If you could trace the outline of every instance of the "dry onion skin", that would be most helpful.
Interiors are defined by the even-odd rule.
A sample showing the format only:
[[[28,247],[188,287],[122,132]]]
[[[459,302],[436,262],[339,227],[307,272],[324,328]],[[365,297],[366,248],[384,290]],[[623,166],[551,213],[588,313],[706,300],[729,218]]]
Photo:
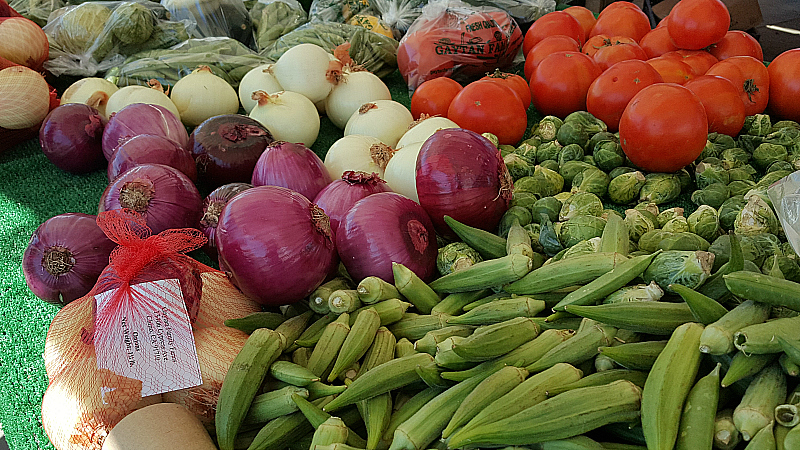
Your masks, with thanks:
[[[0,104],[3,110],[0,116],[0,127],[12,130],[29,128],[40,124],[48,114],[50,105],[49,87],[42,75],[24,66],[13,66],[0,70]]]
[[[61,96],[61,104],[72,103],[83,103],[93,107],[104,117],[108,117],[106,113],[106,106],[110,96],[120,89],[116,85],[107,80],[97,77],[90,77],[80,79],[68,87]]]
[[[224,320],[244,317],[248,315],[262,310],[261,305],[243,294],[232,284],[224,272],[209,271],[201,274],[203,286],[198,314],[193,325],[194,329],[217,327],[224,327]]]

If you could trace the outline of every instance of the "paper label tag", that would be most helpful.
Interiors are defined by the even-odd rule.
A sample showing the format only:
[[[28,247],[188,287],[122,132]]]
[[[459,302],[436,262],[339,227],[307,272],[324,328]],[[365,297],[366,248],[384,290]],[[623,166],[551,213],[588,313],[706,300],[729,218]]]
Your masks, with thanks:
[[[108,311],[109,302],[115,291],[108,291],[95,296],[98,317],[108,317],[111,321],[95,339],[98,368],[111,370],[119,375],[142,381],[142,397],[202,385],[202,379],[190,321],[178,280],[170,279],[143,283],[131,286],[131,297],[144,300],[132,302],[137,306],[121,311]]]

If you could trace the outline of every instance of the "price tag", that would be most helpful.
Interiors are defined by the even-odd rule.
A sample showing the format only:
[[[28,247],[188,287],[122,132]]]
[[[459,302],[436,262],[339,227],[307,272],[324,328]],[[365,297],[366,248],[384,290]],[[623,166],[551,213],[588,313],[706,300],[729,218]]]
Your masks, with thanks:
[[[130,297],[118,302],[112,300],[116,291],[112,290],[96,295],[97,317],[102,319],[102,323],[97,323],[98,329],[94,339],[98,368],[111,370],[119,375],[142,381],[142,397],[201,385],[202,381],[198,359],[190,322],[178,279],[170,279],[138,284],[130,287]]]

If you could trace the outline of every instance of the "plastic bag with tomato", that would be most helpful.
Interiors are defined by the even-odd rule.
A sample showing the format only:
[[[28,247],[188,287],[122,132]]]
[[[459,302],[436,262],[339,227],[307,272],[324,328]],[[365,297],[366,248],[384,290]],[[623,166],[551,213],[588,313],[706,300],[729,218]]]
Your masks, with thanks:
[[[438,0],[428,3],[402,39],[398,51],[398,67],[409,88],[413,90],[426,80],[444,76],[466,83],[495,70],[510,67],[523,41],[523,35],[516,21],[505,11],[490,7],[473,7],[457,0]]]

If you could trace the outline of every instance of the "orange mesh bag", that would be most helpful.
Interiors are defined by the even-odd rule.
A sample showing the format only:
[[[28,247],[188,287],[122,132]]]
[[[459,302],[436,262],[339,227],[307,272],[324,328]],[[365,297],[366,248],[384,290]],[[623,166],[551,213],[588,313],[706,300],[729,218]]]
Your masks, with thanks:
[[[134,362],[124,344],[132,343],[125,324],[145,321],[145,316],[157,310],[155,323],[160,327],[163,318],[165,340],[175,348],[193,353],[197,341],[200,374],[205,392],[195,411],[200,417],[213,417],[216,401],[214,380],[226,372],[235,353],[241,348],[247,335],[224,327],[224,319],[240,317],[261,310],[259,305],[237,292],[224,273],[196,261],[183,253],[202,247],[206,237],[197,229],[175,229],[152,235],[141,216],[129,210],[115,210],[98,214],[98,224],[118,246],[111,254],[110,262],[89,294],[67,305],[57,313],[48,331],[44,353],[45,367],[50,383],[42,401],[42,423],[49,438],[57,449],[100,449],[109,430],[130,412],[152,403],[161,402],[164,394],[142,396],[144,382],[124,375],[114,368]],[[162,280],[177,280],[183,303],[172,309],[164,291],[152,288]],[[180,378],[165,361],[164,372],[148,375],[167,387],[161,390],[168,394],[182,386],[168,387],[171,380]],[[172,339],[169,330],[177,330],[182,316],[184,325],[187,315],[192,325],[191,342]],[[209,345],[205,336],[226,335],[233,356],[221,353],[218,346]],[[151,344],[144,335],[132,340],[134,348]],[[110,346],[109,342],[121,342],[123,346]],[[183,372],[183,367],[174,366],[175,372]],[[172,395],[180,401],[187,397]],[[216,333],[202,330],[221,330]]]

